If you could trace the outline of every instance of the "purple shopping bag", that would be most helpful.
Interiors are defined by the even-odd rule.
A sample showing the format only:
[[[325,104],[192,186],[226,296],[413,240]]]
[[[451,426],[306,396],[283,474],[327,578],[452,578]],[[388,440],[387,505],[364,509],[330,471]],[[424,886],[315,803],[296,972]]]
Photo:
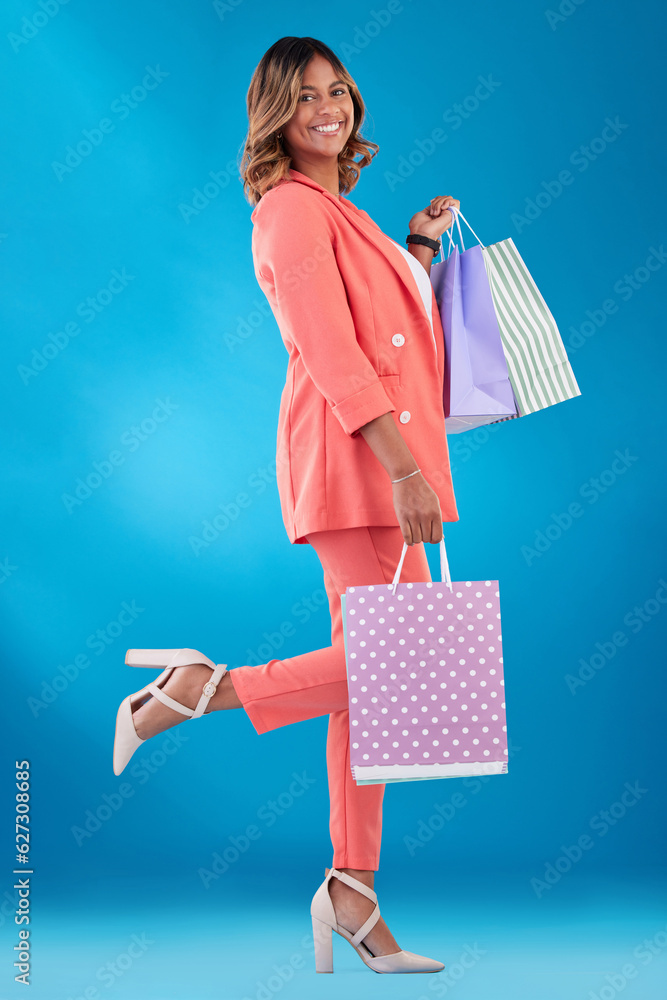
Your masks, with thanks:
[[[399,781],[507,773],[508,752],[498,580],[451,582],[443,539],[440,544],[441,582],[398,583],[407,547],[406,543],[392,584],[348,587],[340,599],[343,613],[349,702],[350,766],[357,785]]]
[[[518,416],[518,411],[508,372],[508,368],[481,245],[459,252],[447,231],[453,250],[445,260],[431,266],[430,275],[441,317],[445,340],[445,372],[443,395],[447,433],[458,433],[479,426]]]

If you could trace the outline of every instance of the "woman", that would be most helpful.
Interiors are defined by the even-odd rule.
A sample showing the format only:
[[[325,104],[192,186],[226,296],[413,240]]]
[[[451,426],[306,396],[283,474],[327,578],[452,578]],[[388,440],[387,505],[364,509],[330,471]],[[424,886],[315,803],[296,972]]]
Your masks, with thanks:
[[[183,720],[211,711],[243,707],[258,733],[328,713],[327,757],[333,861],[311,904],[317,972],[332,972],[331,929],[350,941],[369,968],[386,973],[440,971],[444,964],[401,949],[380,914],[373,885],[379,862],[384,784],[356,786],[350,770],[347,683],[340,597],[348,585],[391,582],[405,541],[409,545],[401,577],[404,582],[431,580],[423,542],[439,543],[443,520],[458,520],[450,473],[442,398],[445,344],[429,276],[430,264],[459,201],[440,195],[410,218],[408,250],[388,238],[367,215],[345,197],[380,147],[360,136],[365,107],[352,78],[330,48],[313,38],[285,37],[273,44],[257,66],[248,91],[249,127],[241,169],[247,198],[253,205],[253,255],[256,277],[273,310],[290,359],[278,419],[277,482],[286,531],[292,543],[313,545],[322,564],[332,621],[331,646],[294,657],[228,671],[195,650],[128,650],[127,664],[165,668],[157,681],[125,699],[119,708],[114,753],[114,772],[119,774],[142,742]]]

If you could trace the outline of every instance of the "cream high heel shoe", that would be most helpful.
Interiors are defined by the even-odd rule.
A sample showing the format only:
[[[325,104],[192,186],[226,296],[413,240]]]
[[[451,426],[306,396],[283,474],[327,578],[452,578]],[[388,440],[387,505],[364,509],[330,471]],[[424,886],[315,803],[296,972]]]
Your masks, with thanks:
[[[362,942],[364,938],[378,921],[380,914],[376,893],[357,879],[344,872],[331,867],[325,879],[316,892],[311,903],[311,911],[315,952],[316,973],[333,973],[333,952],[332,931],[336,932],[350,942],[366,965],[374,971],[380,973],[415,973],[438,972],[445,968],[443,963],[411,952],[402,950],[388,955],[374,956]],[[365,895],[375,903],[375,909],[354,935],[338,924],[328,884],[333,875]]]
[[[216,664],[197,650],[186,648],[176,649],[128,649],[125,659],[126,664],[137,667],[166,667],[155,681],[125,698],[119,707],[117,715],[113,755],[113,769],[116,776],[121,773],[137,749],[146,742],[137,735],[133,720],[133,708],[138,707],[144,695],[149,693],[167,706],[190,718],[198,718],[203,714],[220,681],[227,669],[227,664]],[[213,671],[211,677],[204,686],[198,702],[194,709],[185,706],[168,696],[161,688],[176,667],[205,664]]]

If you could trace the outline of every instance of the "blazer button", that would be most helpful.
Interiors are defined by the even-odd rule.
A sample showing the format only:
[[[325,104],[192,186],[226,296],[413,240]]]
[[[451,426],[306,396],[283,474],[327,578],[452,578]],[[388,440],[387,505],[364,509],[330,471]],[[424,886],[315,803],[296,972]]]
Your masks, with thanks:
[[[401,423],[406,423],[410,420],[411,416],[410,412],[408,411],[404,411],[399,414],[399,419]]]
[[[398,333],[392,336],[392,341],[393,345],[399,347],[404,345],[405,341],[405,337],[402,334]]]

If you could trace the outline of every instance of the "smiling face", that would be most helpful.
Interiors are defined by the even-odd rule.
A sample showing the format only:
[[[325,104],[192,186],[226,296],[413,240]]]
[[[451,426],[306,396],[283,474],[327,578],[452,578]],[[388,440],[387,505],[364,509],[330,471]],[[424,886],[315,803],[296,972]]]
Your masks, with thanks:
[[[299,170],[299,163],[316,166],[335,161],[345,146],[353,128],[354,107],[348,86],[337,80],[337,75],[331,64],[319,53],[315,53],[305,68],[297,109],[290,120],[281,127],[285,151],[291,156],[294,168]]]

